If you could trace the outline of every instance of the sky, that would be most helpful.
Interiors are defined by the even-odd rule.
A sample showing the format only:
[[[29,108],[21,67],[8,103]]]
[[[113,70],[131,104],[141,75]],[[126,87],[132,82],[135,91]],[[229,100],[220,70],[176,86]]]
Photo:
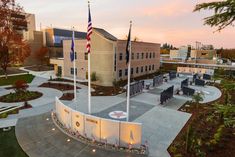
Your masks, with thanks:
[[[220,32],[216,32],[216,28],[212,28],[208,26],[203,25],[203,18],[212,15],[212,11],[193,12],[195,5],[199,3],[213,1],[211,0],[91,0],[91,10],[93,27],[103,28],[115,36],[120,39],[124,39],[128,33],[129,25],[129,21],[133,20],[132,37],[138,37],[141,41],[154,42],[162,44],[167,42],[176,47],[187,45],[191,45],[195,46],[195,42],[199,41],[204,44],[211,44],[218,48],[235,48],[235,27],[230,26]],[[77,31],[86,31],[87,25],[87,0],[16,0],[24,9],[27,12],[35,14],[37,29],[40,30],[40,24],[42,28],[51,27],[70,29],[74,26]]]

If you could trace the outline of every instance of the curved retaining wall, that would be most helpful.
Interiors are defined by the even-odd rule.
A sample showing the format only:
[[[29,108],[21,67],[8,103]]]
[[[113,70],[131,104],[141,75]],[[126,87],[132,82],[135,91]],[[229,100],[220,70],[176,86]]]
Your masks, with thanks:
[[[109,144],[118,145],[122,147],[128,147],[131,145],[132,148],[140,148],[140,147],[142,143],[142,137],[141,139],[142,133],[142,124],[138,123],[126,122],[107,119],[102,118],[82,113],[83,112],[76,111],[65,105],[57,98],[56,97],[55,106],[55,110],[58,120],[65,126],[75,132],[77,132],[81,135],[87,138],[101,142],[104,142]]]

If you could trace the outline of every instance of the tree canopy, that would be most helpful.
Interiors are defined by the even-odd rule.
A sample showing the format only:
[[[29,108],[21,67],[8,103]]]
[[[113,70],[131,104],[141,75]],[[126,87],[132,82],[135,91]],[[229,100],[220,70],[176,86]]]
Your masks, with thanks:
[[[0,56],[0,65],[1,67],[4,71],[7,77],[7,68],[10,64],[21,63],[25,60],[24,59],[30,55],[30,48],[28,44],[23,38],[22,30],[27,28],[27,23],[26,16],[24,12],[22,7],[13,0],[1,0],[0,3]]]
[[[223,0],[225,1],[221,1],[205,3],[197,4],[195,7],[194,11],[207,10],[212,10],[214,11],[214,15],[204,18],[204,24],[213,27],[218,27],[218,31],[219,31],[225,28],[230,25],[233,25],[233,23],[235,20],[235,0]]]

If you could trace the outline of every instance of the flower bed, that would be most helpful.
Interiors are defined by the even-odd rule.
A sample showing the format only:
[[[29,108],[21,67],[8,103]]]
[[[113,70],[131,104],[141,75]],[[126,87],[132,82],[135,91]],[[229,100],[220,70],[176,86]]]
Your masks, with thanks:
[[[0,102],[12,103],[15,102],[23,102],[32,100],[40,98],[43,94],[39,92],[35,91],[20,91],[22,92],[9,93],[11,94],[4,95],[0,97]]]
[[[66,100],[70,101],[74,99],[74,93],[66,93],[61,96],[63,97],[60,97],[60,100]]]
[[[43,87],[56,89],[62,91],[74,90],[74,86],[67,84],[58,83],[54,83],[48,82],[49,83],[44,83],[39,86],[39,87]],[[82,89],[79,87],[77,87],[77,89]]]
[[[204,104],[199,104],[188,102],[178,110],[185,112],[191,113],[192,116],[185,126],[181,131],[168,149],[169,153],[173,156],[184,157],[184,156],[191,157],[198,156],[205,157],[224,157],[233,156],[235,153],[234,144],[235,146],[235,127],[227,124],[224,115],[232,111],[225,108],[230,106],[225,104],[226,97],[224,89],[222,96],[216,101]],[[215,84],[216,88],[222,89],[220,85]],[[229,92],[233,93],[234,91]]]

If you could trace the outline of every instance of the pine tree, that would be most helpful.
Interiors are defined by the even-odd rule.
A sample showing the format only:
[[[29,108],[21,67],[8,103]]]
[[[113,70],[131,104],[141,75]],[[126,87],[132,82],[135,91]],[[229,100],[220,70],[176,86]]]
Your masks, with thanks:
[[[226,1],[213,2],[197,4],[193,12],[203,10],[212,10],[214,11],[214,15],[204,18],[204,24],[213,27],[218,27],[218,31],[219,31],[225,28],[230,25],[232,25],[235,20],[235,0],[224,0]]]

